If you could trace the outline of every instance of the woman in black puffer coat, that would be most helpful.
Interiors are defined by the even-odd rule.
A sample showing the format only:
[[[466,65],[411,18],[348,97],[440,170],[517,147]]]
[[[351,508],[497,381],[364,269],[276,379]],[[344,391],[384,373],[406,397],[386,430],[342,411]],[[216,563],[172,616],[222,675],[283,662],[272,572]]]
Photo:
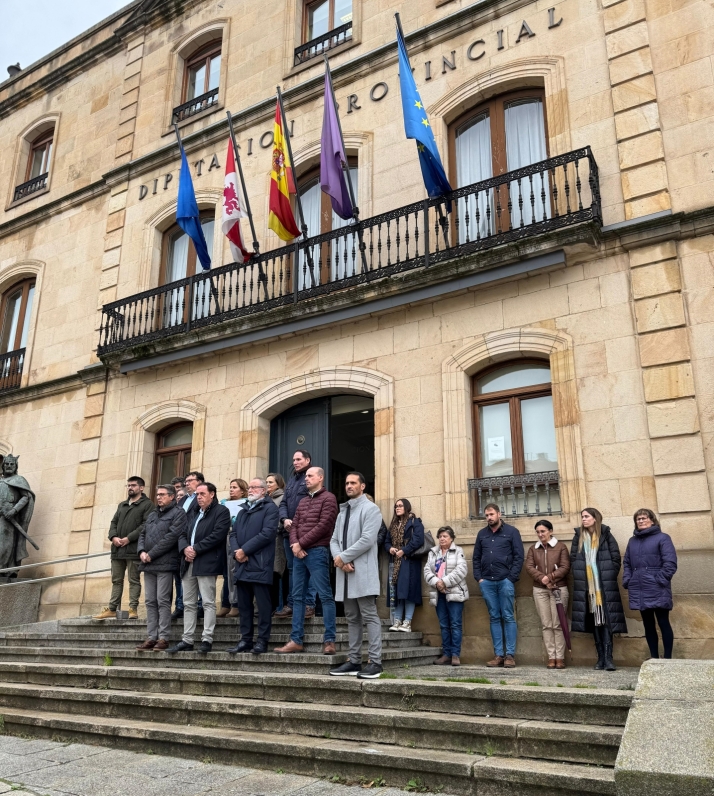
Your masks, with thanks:
[[[621,556],[618,544],[607,526],[602,524],[602,515],[596,508],[586,508],[581,511],[581,528],[576,528],[571,548],[571,570],[574,581],[572,596],[572,618],[571,629],[576,632],[592,632],[599,657],[594,669],[614,671],[613,654],[613,633],[627,633],[627,627],[617,579],[621,565]],[[595,563],[598,575],[593,579],[593,571],[588,575],[587,554],[588,548],[596,552]]]

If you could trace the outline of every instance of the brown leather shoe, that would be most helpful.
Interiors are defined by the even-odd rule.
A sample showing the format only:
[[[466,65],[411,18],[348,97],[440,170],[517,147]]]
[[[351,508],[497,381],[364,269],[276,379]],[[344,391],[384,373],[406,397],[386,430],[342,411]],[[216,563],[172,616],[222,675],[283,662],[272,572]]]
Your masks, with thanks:
[[[315,608],[314,606],[310,606],[305,609],[305,619],[310,619],[315,617]]]
[[[451,661],[451,665],[454,666],[459,666],[461,665],[459,656],[452,656]]]
[[[562,659],[556,659],[555,664],[555,668],[559,670],[562,670],[566,668],[565,661]]]
[[[516,663],[514,657],[511,655],[506,655],[504,663],[504,668],[516,668]]]
[[[229,613],[230,609],[225,607],[220,608],[216,613],[216,617],[219,618],[226,617]]]
[[[442,655],[433,661],[433,665],[449,665],[452,659],[447,656],[442,654]]]
[[[504,666],[504,657],[496,655],[491,661],[486,663],[486,667],[494,668]]]
[[[239,616],[239,612],[238,608],[233,607],[228,611],[227,616],[229,618],[234,618]]]
[[[547,669],[555,669],[556,667],[556,659],[549,659],[547,666]]]
[[[136,645],[136,650],[142,651],[151,650],[156,646],[157,642],[151,639],[147,639],[140,645]]]
[[[154,645],[154,651],[163,651],[169,649],[169,643],[167,640],[161,639]]]
[[[279,653],[300,653],[304,651],[303,645],[298,644],[290,640],[285,646],[281,647],[275,649],[274,652]]]
[[[284,606],[282,610],[276,612],[274,616],[278,618],[285,618],[292,617],[293,612],[292,608],[288,606]]]
[[[336,650],[335,643],[331,641],[324,643],[323,648],[323,654],[328,655],[332,655],[336,654]]]

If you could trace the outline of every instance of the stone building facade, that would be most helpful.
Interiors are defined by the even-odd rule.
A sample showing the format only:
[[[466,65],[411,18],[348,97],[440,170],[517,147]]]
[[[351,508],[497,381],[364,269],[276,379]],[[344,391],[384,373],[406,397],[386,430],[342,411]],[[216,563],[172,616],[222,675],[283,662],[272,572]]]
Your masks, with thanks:
[[[106,528],[130,474],[151,482],[177,468],[200,469],[226,494],[230,478],[263,475],[284,463],[284,447],[314,437],[331,470],[373,460],[370,485],[387,521],[395,498],[406,497],[431,531],[450,523],[468,553],[480,526],[478,488],[525,515],[512,520],[533,543],[534,501],[568,542],[583,506],[599,507],[624,552],[637,507],[654,508],[680,553],[673,618],[678,656],[709,657],[714,651],[712,495],[714,488],[714,17],[704,0],[451,0],[286,2],[138,0],[0,85],[0,291],[3,297],[3,370],[0,379],[0,453],[20,454],[21,470],[38,494],[33,528],[43,561],[107,550]],[[363,237],[326,238],[296,254],[267,229],[275,86],[283,87],[295,166],[312,237],[338,228],[311,181],[319,160],[325,49],[329,52],[349,160],[355,171]],[[216,268],[232,260],[220,223],[229,110],[233,115],[264,268],[228,268],[204,281],[188,278],[196,258],[174,230],[179,162],[173,123],[178,120]],[[414,142],[404,140],[393,12],[400,11],[415,77],[454,188],[503,177],[459,198],[444,230],[436,202],[427,208]],[[105,602],[109,583],[104,575],[65,579],[44,587],[41,618],[87,613]],[[474,583],[465,615],[464,661],[477,661],[490,651],[487,612]],[[540,632],[527,576],[518,584],[519,657],[541,660]],[[639,615],[628,612],[629,636],[616,642],[616,660],[635,663],[647,656]],[[92,559],[40,569],[38,575],[93,570]],[[414,622],[438,645],[438,626],[428,606]],[[575,641],[575,661],[590,659],[591,641]],[[549,164],[527,176],[507,176],[546,158]]]

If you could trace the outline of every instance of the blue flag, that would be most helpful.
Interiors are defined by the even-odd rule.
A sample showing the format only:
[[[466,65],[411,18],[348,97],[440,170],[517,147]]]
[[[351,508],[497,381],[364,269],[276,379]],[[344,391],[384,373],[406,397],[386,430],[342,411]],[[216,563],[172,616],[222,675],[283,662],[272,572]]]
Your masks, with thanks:
[[[208,270],[212,265],[200,219],[200,215],[188,164],[185,152],[181,144],[179,143],[182,158],[180,174],[176,218],[177,224],[193,242],[199,260],[203,269]]]
[[[441,196],[452,191],[444,170],[433,132],[413,76],[403,37],[397,26],[397,37],[399,57],[399,74],[406,138],[416,139],[423,178],[427,194],[431,197]]]

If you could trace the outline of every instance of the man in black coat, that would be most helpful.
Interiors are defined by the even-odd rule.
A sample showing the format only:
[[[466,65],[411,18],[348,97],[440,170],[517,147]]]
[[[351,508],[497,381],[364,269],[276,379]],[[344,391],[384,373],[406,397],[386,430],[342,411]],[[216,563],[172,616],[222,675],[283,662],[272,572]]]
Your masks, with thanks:
[[[224,571],[226,551],[226,541],[230,528],[230,511],[217,501],[215,485],[207,482],[196,488],[196,499],[199,511],[197,515],[188,514],[189,523],[179,540],[179,550],[182,554],[181,570],[184,604],[184,634],[182,640],[166,652],[172,654],[182,651],[192,651],[197,618],[197,603],[199,591],[203,601],[204,617],[202,641],[198,651],[205,654],[211,651],[216,621],[216,579]]]
[[[230,535],[231,554],[236,560],[235,574],[240,622],[241,641],[227,652],[233,654],[251,651],[257,655],[267,652],[271,630],[272,618],[271,588],[272,584],[279,510],[267,495],[267,485],[263,479],[256,478],[250,481],[248,492],[248,503],[238,515]],[[258,639],[254,644],[254,599],[258,608]]]

